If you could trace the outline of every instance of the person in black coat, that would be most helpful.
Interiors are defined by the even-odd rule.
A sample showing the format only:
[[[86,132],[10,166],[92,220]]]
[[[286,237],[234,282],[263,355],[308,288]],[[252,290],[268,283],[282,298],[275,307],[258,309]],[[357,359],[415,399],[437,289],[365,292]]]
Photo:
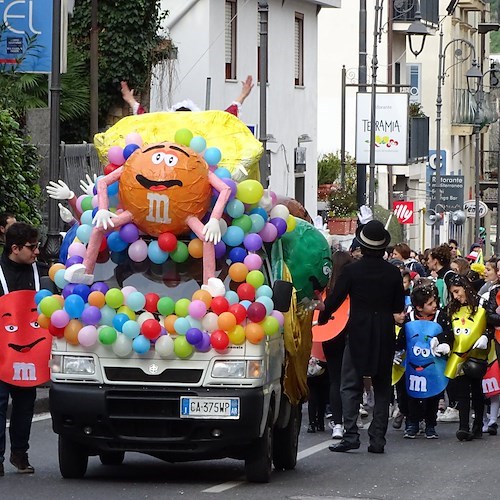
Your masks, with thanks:
[[[361,246],[363,257],[358,261],[344,268],[335,287],[325,301],[325,307],[318,317],[318,324],[325,324],[349,294],[351,303],[349,320],[346,326],[346,345],[342,365],[341,392],[345,432],[342,441],[329,447],[330,451],[341,452],[359,448],[360,443],[357,419],[363,391],[363,376],[372,377],[375,399],[373,418],[368,431],[370,442],[368,451],[374,453],[383,453],[387,428],[392,387],[391,378],[395,339],[395,327],[394,314],[401,313],[404,309],[404,293],[401,276],[398,269],[383,259],[385,249],[390,241],[390,235],[381,222],[374,220],[358,228],[355,235]]]

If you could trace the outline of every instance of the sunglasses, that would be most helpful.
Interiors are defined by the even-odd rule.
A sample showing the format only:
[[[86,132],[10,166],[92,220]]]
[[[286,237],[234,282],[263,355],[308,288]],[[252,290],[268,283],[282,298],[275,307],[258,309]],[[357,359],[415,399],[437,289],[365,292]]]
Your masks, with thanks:
[[[35,243],[33,243],[22,245],[22,247],[25,247],[31,250],[31,251],[35,251],[35,250],[40,248],[41,243],[39,242]]]

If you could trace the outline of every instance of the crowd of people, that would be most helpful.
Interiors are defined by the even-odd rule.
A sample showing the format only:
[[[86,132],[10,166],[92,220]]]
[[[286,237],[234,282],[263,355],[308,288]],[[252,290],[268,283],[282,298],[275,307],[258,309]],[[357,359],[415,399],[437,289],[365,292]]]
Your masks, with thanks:
[[[358,421],[372,409],[373,417],[368,430],[369,441],[368,452],[383,453],[386,445],[385,435],[389,424],[402,431],[402,438],[415,439],[419,434],[430,440],[439,438],[437,428],[438,422],[457,422],[456,438],[461,442],[482,438],[483,434],[496,435],[500,400],[499,384],[483,384],[483,378],[495,377],[500,336],[495,337],[495,328],[500,326],[500,311],[497,293],[500,289],[500,261],[495,255],[485,262],[481,245],[475,244],[462,255],[455,239],[419,254],[403,242],[389,247],[390,236],[379,221],[372,221],[359,227],[349,251],[337,250],[333,253],[333,272],[316,328],[328,328],[346,297],[350,297],[350,311],[347,323],[342,331],[332,331],[330,340],[313,343],[312,364],[317,364],[323,370],[309,371],[308,382],[312,394],[308,405],[309,417],[308,432],[318,432],[329,426],[334,441],[330,448],[331,452],[343,452],[361,447]]]

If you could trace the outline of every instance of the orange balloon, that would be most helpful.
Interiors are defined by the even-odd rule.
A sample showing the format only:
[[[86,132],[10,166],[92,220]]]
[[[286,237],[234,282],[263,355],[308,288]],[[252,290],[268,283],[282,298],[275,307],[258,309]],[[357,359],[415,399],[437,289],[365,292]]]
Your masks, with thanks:
[[[61,295],[55,294],[51,296],[55,298],[56,298],[61,305],[62,306],[64,306],[64,299]]]
[[[51,280],[54,281],[56,272],[62,269],[66,269],[65,265],[61,263],[56,263],[51,266],[48,273]]]
[[[176,332],[174,326],[175,321],[178,319],[178,316],[174,314],[171,314],[164,319],[164,326],[168,333],[172,334],[176,334]]]
[[[211,185],[209,181],[209,168],[203,157],[188,147],[166,142],[154,145],[146,145],[128,158],[123,167],[119,185],[119,197],[122,204],[132,215],[134,223],[144,232],[155,237],[165,232],[171,232],[178,235],[190,230],[186,222],[191,215],[201,220],[209,209],[211,197]]]
[[[78,332],[83,328],[83,324],[79,321],[75,319],[71,319],[67,325],[64,329],[64,337],[66,341],[70,344],[75,345],[79,345],[78,338]]]
[[[203,255],[203,243],[200,239],[196,238],[192,240],[191,240],[188,245],[188,251],[191,257],[196,258],[201,258]]]
[[[260,324],[256,323],[248,323],[245,328],[245,333],[246,339],[250,342],[254,344],[259,344],[263,339],[265,334],[263,328]]]
[[[208,291],[200,289],[193,293],[192,300],[200,300],[204,302],[207,308],[209,308],[212,300],[212,297]]]
[[[37,321],[40,326],[41,327],[47,329],[49,329],[48,328],[50,324],[50,318],[49,318],[43,314],[40,314],[38,317]]]
[[[242,263],[236,262],[238,263],[233,263],[230,267],[228,273],[232,280],[236,282],[244,282],[249,271],[246,265]]]
[[[227,332],[228,332],[234,329],[237,324],[237,321],[235,315],[230,312],[224,312],[219,315],[218,320],[218,327],[223,330]]]
[[[105,296],[102,292],[98,291],[94,291],[89,294],[88,299],[88,304],[95,307],[102,308],[105,304]]]

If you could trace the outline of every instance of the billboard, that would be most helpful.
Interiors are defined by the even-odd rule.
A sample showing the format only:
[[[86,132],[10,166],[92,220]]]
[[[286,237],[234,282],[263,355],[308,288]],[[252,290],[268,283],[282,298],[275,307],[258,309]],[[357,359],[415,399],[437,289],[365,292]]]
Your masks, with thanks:
[[[0,0],[0,25],[5,24],[5,30],[0,33],[0,65],[15,66],[23,59],[16,71],[24,72],[45,73],[51,73],[53,0]],[[32,41],[32,48],[26,52],[30,37]]]
[[[408,93],[376,93],[375,131],[375,165],[408,165]],[[356,120],[356,160],[358,164],[369,164],[370,160],[371,99],[371,93],[357,93]]]

